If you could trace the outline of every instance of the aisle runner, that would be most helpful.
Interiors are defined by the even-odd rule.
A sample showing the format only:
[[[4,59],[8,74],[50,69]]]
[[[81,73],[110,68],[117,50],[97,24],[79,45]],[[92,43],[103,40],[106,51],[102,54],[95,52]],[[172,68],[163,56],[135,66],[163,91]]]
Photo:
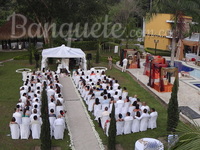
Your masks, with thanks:
[[[66,114],[66,118],[70,134],[71,134],[72,138],[73,145],[76,150],[98,150],[103,149],[103,146],[99,142],[91,125],[88,118],[84,107],[83,106],[79,96],[75,87],[71,79],[71,77],[64,77],[59,79],[61,83],[63,86],[63,90],[62,92],[65,100],[64,105],[64,106],[67,112]]]

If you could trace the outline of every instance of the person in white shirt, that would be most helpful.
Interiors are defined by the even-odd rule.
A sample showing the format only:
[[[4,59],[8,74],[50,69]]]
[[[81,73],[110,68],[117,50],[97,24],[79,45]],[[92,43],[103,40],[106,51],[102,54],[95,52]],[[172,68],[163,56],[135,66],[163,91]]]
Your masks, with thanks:
[[[19,99],[19,102],[16,104],[20,106],[20,109],[24,110],[25,104],[21,101],[23,100]]]
[[[152,109],[151,107],[150,120],[149,118],[148,128],[155,129],[153,128],[157,128],[157,123],[156,123],[158,115],[158,114],[153,107]]]
[[[148,126],[148,123],[150,116],[147,111],[147,109],[144,109],[142,115],[139,117],[136,116],[134,117],[140,120],[141,120],[140,123],[140,131],[146,131]]]
[[[114,96],[113,97],[115,101],[118,101],[119,99],[118,92],[116,91]]]
[[[54,97],[55,93],[55,89],[54,91],[53,86],[52,87],[51,85],[49,90],[47,90],[48,99],[49,98],[53,95]]]
[[[114,91],[112,86],[111,86],[109,91],[108,94],[109,92],[111,96],[114,96],[115,95],[115,91]]]
[[[38,113],[37,109],[34,109],[32,114],[30,116],[30,120],[33,121],[35,119],[32,117],[37,116],[38,119],[40,116]]]
[[[26,104],[27,98],[27,97],[26,93],[23,93],[23,94],[20,99],[21,99],[21,101],[25,104]]]
[[[58,97],[56,101],[56,103],[58,99],[61,103],[62,105],[64,101],[61,94],[58,94]]]
[[[122,72],[126,72],[126,70],[128,62],[127,58],[124,58],[122,62],[123,62],[122,71]]]
[[[146,102],[143,102],[141,108],[140,108],[142,111],[143,113],[144,109],[147,109],[147,112],[151,111],[150,110],[149,106],[147,106]]]
[[[21,96],[25,93],[27,92],[24,87],[23,85],[20,89],[20,96]]]

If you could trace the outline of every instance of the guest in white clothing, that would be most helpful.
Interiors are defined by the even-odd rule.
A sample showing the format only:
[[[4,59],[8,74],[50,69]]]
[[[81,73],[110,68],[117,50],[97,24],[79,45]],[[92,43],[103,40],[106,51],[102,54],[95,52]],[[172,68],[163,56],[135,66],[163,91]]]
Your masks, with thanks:
[[[133,118],[134,117],[130,116],[130,112],[127,112],[126,117],[124,119],[125,123],[124,124],[124,134],[130,134],[131,132],[132,122]]]
[[[147,112],[150,112],[150,108],[149,107],[146,103],[147,102],[143,102],[141,108],[141,109],[143,113],[144,109],[147,109]]]
[[[140,111],[136,112],[136,115],[133,120],[132,128],[132,132],[135,133],[140,131],[140,120],[138,119],[140,116],[140,112],[138,112]]]
[[[122,71],[122,72],[126,72],[126,70],[128,62],[127,58],[124,58],[122,62],[123,62]]]
[[[141,116],[139,117],[136,116],[134,117],[140,120],[141,120],[140,123],[140,131],[146,131],[148,126],[148,123],[150,116],[147,112],[147,108],[146,110],[145,108]]]
[[[148,128],[152,128],[151,129],[157,128],[157,123],[156,123],[158,115],[158,114],[155,110],[154,108],[151,108],[150,118],[149,121]]]

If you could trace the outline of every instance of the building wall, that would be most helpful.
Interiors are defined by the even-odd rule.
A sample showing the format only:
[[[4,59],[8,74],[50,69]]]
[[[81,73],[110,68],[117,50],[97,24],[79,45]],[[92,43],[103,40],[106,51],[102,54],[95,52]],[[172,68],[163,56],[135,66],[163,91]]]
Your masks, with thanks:
[[[158,44],[157,45],[157,49],[166,50],[170,50],[171,40],[172,40],[171,25],[173,22],[172,14],[158,14],[154,16],[153,15],[152,19],[148,20],[145,21],[145,29],[144,46],[146,48],[155,48],[155,44],[154,40],[159,40]],[[189,22],[192,20],[191,17],[186,16],[183,18],[187,19],[184,21]],[[189,25],[188,23],[187,22],[186,24],[185,23],[187,29]]]

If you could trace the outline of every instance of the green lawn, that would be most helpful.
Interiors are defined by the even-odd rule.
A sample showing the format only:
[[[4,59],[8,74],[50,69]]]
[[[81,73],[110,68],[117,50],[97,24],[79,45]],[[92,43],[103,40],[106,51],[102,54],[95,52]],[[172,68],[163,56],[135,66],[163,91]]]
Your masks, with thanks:
[[[19,51],[21,52],[17,51],[13,51],[11,52],[0,52],[0,61],[10,59],[17,56],[26,55],[28,54],[28,51]]]
[[[19,88],[22,84],[22,78],[21,74],[15,73],[15,70],[21,68],[34,68],[34,65],[29,65],[27,60],[15,60],[10,62],[4,63],[4,66],[0,66],[0,81],[1,85],[0,90],[0,104],[2,116],[0,119],[0,128],[1,126],[0,135],[0,145],[1,145],[0,149],[12,150],[14,146],[16,150],[21,149],[19,150],[26,149],[31,149],[35,146],[41,145],[39,140],[13,140],[6,135],[10,133],[8,125],[12,115],[15,106],[19,97]],[[130,96],[137,94],[141,101],[146,101],[149,106],[155,108],[158,112],[159,116],[157,122],[158,128],[153,130],[149,130],[145,132],[141,132],[127,135],[117,136],[117,143],[121,144],[125,150],[133,150],[135,141],[143,137],[150,137],[154,138],[165,137],[167,136],[166,127],[166,122],[167,114],[166,109],[158,100],[142,87],[135,81],[133,79],[129,74],[123,73],[117,69],[113,68],[114,69],[106,71],[106,74],[116,78],[119,82],[122,87],[127,87]],[[117,54],[113,54],[113,52],[109,52],[103,51],[100,53],[101,59],[101,63],[97,64],[94,63],[95,59],[95,51],[88,51],[85,53],[92,53],[93,57],[91,64],[93,66],[103,66],[107,67],[107,56],[113,56],[115,60],[119,59]],[[61,146],[62,150],[66,150],[70,149],[69,146],[69,137],[66,132],[64,140],[52,140],[53,146]],[[97,123],[98,122],[94,121],[97,130],[102,140],[105,145],[107,144],[107,138],[104,134],[101,128],[99,128]],[[8,53],[9,57],[7,55],[3,54],[6,60],[14,56]]]
[[[23,68],[32,68],[36,67],[34,65],[30,65],[28,64],[28,60],[15,60],[10,62],[4,63],[4,66],[0,66],[0,85],[1,83],[0,90],[0,106],[1,110],[0,125],[0,146],[1,144],[0,150],[30,150],[34,148],[35,146],[39,146],[40,144],[40,140],[31,140],[33,139],[25,140],[12,140],[10,136],[6,136],[11,133],[10,132],[9,123],[11,119],[15,106],[16,105],[19,98],[19,87],[22,86],[22,75],[18,73],[15,73],[16,69]],[[67,132],[66,131],[64,140],[52,140],[52,146],[59,146],[64,150],[69,150],[70,148],[69,149],[70,140]],[[2,55],[2,52],[1,55],[1,59],[3,60],[12,58],[14,55],[17,56],[22,54],[24,54],[20,52],[18,53],[11,54],[7,53]],[[2,58],[4,57],[5,59]]]

